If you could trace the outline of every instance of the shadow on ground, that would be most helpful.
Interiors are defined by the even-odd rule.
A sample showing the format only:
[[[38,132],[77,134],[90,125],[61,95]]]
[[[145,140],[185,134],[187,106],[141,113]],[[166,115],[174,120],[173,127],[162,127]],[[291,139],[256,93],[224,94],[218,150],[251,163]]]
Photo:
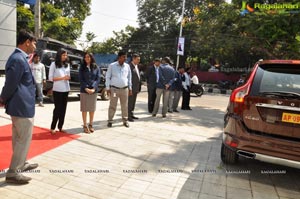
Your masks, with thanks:
[[[141,116],[139,121],[143,121],[147,125],[154,130],[168,122],[168,128],[173,128],[190,127],[195,130],[192,132],[185,132],[189,135],[195,135],[206,139],[192,141],[180,140],[175,141],[170,139],[162,143],[172,147],[174,152],[169,152],[153,155],[142,155],[138,156],[127,154],[122,151],[92,143],[88,141],[82,141],[82,142],[122,155],[142,161],[144,163],[136,165],[136,169],[146,169],[159,172],[157,171],[161,169],[174,170],[182,170],[182,172],[169,174],[174,176],[174,191],[179,185],[180,189],[177,198],[185,199],[190,198],[252,198],[278,198],[282,197],[291,198],[299,198],[300,192],[300,171],[292,168],[241,158],[238,164],[234,165],[225,165],[221,162],[220,153],[222,140],[221,136],[223,125],[223,120],[224,112],[218,109],[212,109],[205,107],[197,106],[191,111],[181,111],[178,113],[168,114],[167,118],[162,118],[161,116],[153,117],[149,113],[143,112],[138,112],[136,116]],[[219,129],[215,135],[208,135],[205,129],[214,129]],[[137,109],[147,110],[146,104],[137,103]],[[265,173],[265,171],[283,171],[283,174],[275,174]],[[106,125],[106,121],[98,121],[95,123],[101,127]],[[266,195],[266,189],[275,194],[273,195]],[[236,191],[240,192],[243,195],[235,195]],[[160,142],[160,140],[155,140],[155,142]],[[163,198],[168,198],[168,195]]]

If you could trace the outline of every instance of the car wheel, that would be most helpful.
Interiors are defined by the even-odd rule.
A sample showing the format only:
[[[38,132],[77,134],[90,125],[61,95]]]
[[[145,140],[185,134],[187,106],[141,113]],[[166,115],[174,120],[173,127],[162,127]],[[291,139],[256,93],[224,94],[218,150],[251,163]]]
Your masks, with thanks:
[[[106,90],[105,90],[101,92],[101,99],[104,100],[108,100],[109,98],[109,97]]]
[[[238,159],[238,156],[235,151],[234,151],[227,147],[222,143],[221,154],[221,158],[224,163],[233,164],[237,163]]]

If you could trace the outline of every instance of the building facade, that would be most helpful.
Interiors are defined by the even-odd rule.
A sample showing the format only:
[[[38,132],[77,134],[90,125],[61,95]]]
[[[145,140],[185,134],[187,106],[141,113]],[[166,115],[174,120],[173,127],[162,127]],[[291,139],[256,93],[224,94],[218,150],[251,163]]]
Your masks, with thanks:
[[[17,21],[16,8],[16,0],[0,0],[0,14],[1,12],[0,19],[0,69],[1,73],[3,73],[5,69],[5,65],[8,58],[15,48],[16,44],[16,25]]]

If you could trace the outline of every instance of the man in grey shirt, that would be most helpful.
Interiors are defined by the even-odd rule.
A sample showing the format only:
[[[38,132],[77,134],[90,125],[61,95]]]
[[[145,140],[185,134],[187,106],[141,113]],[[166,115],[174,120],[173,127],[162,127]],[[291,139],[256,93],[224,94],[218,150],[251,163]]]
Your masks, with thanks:
[[[120,99],[121,108],[123,124],[125,127],[129,127],[128,120],[128,95],[132,95],[132,80],[131,71],[130,67],[125,61],[127,57],[125,52],[120,51],[118,54],[118,58],[117,61],[110,64],[106,73],[106,89],[109,96],[110,94],[110,102],[108,112],[108,122],[107,126],[112,127],[113,118],[115,114],[117,106],[118,99]]]

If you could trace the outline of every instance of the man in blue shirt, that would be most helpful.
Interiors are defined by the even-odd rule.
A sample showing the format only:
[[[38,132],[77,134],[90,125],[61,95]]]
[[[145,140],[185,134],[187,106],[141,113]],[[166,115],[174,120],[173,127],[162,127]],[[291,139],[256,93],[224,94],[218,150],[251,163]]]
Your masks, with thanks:
[[[120,99],[121,108],[123,125],[126,127],[129,127],[128,120],[128,95],[132,95],[132,76],[130,67],[125,61],[127,57],[125,52],[120,51],[118,54],[118,58],[117,61],[110,64],[106,73],[106,89],[109,96],[110,94],[110,102],[108,112],[108,122],[107,126],[112,127],[113,118],[115,114],[117,106],[118,99]]]
[[[32,34],[24,30],[21,30],[18,35],[17,42],[17,47],[11,55],[6,63],[5,72],[6,79],[0,98],[0,105],[5,105],[6,113],[11,116],[12,124],[12,144],[13,152],[9,168],[6,174],[6,182],[16,184],[26,184],[32,179],[19,173],[37,168],[39,164],[30,164],[26,162],[27,155],[32,137],[33,126],[35,111],[35,82],[28,61],[28,54],[33,53],[36,47],[36,39]]]

